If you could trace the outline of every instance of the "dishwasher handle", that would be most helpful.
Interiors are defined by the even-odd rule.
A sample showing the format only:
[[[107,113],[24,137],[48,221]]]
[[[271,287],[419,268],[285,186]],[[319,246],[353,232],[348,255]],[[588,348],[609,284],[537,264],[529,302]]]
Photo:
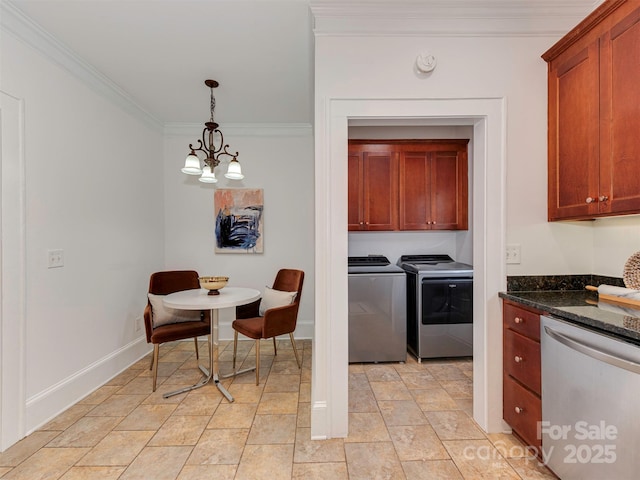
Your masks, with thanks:
[[[565,334],[555,331],[548,326],[544,326],[544,330],[549,337],[574,350],[597,360],[602,361],[610,365],[624,369],[631,372],[640,374],[640,364],[632,360],[613,355],[586,344],[576,339],[570,337]]]

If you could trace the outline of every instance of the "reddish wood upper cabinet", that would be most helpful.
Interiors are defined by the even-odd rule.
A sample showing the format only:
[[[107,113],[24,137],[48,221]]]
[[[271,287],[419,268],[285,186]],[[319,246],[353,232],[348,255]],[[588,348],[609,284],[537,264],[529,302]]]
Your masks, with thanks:
[[[467,140],[386,140],[382,141],[360,140],[349,140],[348,174],[348,227],[349,231],[366,230],[464,230],[468,228],[468,171]]]
[[[375,144],[349,144],[348,173],[348,230],[398,230],[398,153],[392,145]]]
[[[640,213],[640,183],[636,180],[640,167],[640,60],[640,6],[636,0],[607,0],[542,56],[548,65],[548,220],[583,219],[635,213]]]
[[[452,140],[445,143],[428,141],[417,144],[401,145],[399,170],[400,174],[399,222],[400,230],[466,230],[468,226],[468,179],[467,140]]]

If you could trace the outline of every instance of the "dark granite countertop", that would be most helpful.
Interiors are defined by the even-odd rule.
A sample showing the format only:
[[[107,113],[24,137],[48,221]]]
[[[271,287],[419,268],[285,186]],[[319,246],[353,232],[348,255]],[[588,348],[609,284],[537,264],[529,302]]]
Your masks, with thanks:
[[[631,308],[601,301],[599,303],[597,293],[585,290],[545,291],[516,291],[502,292],[498,295],[503,299],[508,300],[543,311],[581,326],[613,335],[629,342],[640,345],[640,309]]]

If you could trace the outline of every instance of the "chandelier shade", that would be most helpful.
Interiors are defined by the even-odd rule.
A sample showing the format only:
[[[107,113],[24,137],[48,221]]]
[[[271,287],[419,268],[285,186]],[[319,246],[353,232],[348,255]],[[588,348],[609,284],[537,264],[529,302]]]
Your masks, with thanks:
[[[207,183],[217,183],[218,180],[215,176],[215,174],[208,165],[205,165],[202,171],[202,175],[199,179],[200,182]]]
[[[193,151],[186,157],[185,162],[185,166],[180,170],[184,173],[190,175],[199,175],[203,173],[202,168],[201,170],[200,161]]]
[[[244,178],[241,170],[241,166],[237,159],[234,157],[229,164],[227,172],[225,175],[226,178],[234,180],[240,180]]]
[[[218,87],[219,83],[214,80],[205,80],[205,85],[210,88],[211,93],[210,110],[210,120],[206,122],[202,134],[202,139],[198,141],[198,145],[189,144],[190,153],[186,156],[184,167],[180,170],[187,175],[200,175],[199,181],[205,183],[215,183],[218,181],[215,175],[215,168],[221,163],[221,157],[231,157],[225,177],[232,180],[240,180],[244,178],[239,161],[237,160],[238,152],[233,153],[229,152],[229,145],[224,143],[224,138],[222,132],[218,129],[219,125],[214,121],[215,99],[213,93],[213,89]],[[204,167],[201,163],[201,159],[196,152],[201,152],[206,157],[202,160]],[[217,138],[220,143],[216,146]]]

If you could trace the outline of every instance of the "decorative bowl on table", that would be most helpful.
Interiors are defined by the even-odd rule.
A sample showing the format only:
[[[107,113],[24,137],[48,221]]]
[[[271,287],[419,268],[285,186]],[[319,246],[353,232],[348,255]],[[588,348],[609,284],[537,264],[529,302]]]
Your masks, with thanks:
[[[218,276],[205,276],[203,277],[199,277],[200,286],[205,289],[209,290],[208,295],[218,295],[220,294],[219,290],[226,286],[226,285],[230,277]]]

